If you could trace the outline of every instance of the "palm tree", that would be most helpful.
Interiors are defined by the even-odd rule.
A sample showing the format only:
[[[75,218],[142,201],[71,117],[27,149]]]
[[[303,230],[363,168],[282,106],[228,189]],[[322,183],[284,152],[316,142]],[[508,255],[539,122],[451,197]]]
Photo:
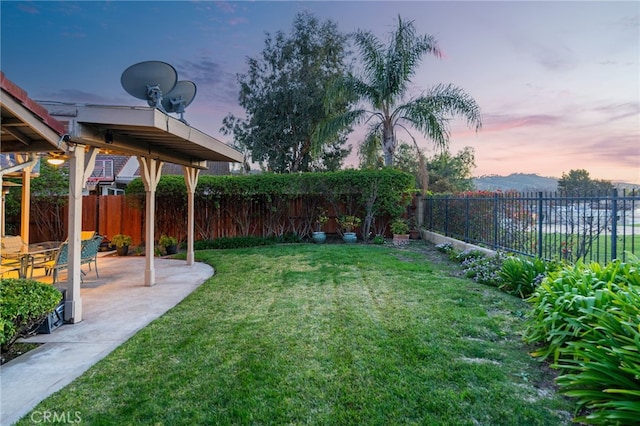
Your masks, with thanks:
[[[417,143],[407,127],[415,128],[441,148],[447,148],[450,134],[449,119],[453,116],[461,116],[467,119],[467,124],[479,130],[481,126],[480,110],[475,100],[461,89],[452,85],[437,85],[421,95],[404,102],[408,87],[423,55],[429,53],[437,57],[443,56],[434,38],[429,35],[417,36],[413,23],[405,21],[399,15],[397,29],[393,32],[387,46],[383,45],[371,32],[357,31],[355,41],[360,51],[365,75],[360,79],[350,74],[339,80],[327,94],[325,103],[330,107],[333,103],[349,99],[354,104],[368,104],[373,109],[353,108],[344,113],[330,117],[318,129],[315,139],[318,143],[334,136],[340,131],[366,122],[369,126],[366,141],[381,145],[385,166],[393,166],[393,158],[397,145],[396,128],[406,130],[417,147]]]

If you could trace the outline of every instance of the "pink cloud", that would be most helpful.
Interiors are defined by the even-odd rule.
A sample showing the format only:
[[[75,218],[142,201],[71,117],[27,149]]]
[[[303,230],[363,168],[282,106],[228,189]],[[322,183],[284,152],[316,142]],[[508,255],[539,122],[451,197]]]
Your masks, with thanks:
[[[482,132],[498,132],[518,128],[536,126],[545,126],[554,125],[559,122],[560,118],[556,116],[540,114],[538,115],[513,116],[496,114],[489,114],[484,117]]]

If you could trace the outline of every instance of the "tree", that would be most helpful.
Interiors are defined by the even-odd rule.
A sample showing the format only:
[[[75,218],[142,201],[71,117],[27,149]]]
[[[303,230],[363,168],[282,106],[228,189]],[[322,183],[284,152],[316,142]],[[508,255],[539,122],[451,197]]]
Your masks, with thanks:
[[[66,232],[64,225],[64,206],[68,203],[69,185],[69,175],[67,167],[58,167],[50,165],[45,161],[41,161],[39,177],[33,179],[31,183],[32,209],[33,221],[38,228],[40,233],[46,235],[50,235],[53,240],[63,241]]]
[[[475,154],[472,147],[465,147],[454,156],[447,150],[436,155],[427,161],[429,172],[429,187],[432,192],[437,192],[441,193],[450,192],[458,192],[471,191],[475,189],[472,176],[473,168],[475,168]]]
[[[472,174],[475,163],[475,157],[473,148],[465,147],[453,156],[447,149],[426,160],[428,171],[428,187],[432,192],[443,193],[452,193],[474,190]],[[424,185],[423,178],[421,174],[421,165],[419,159],[425,156],[414,146],[402,142],[397,148],[394,160],[394,167],[416,176],[416,186],[422,189]]]
[[[610,181],[591,179],[587,170],[581,169],[576,170],[570,170],[568,174],[563,173],[561,178],[558,182],[558,191],[565,192],[569,194],[584,194],[610,191],[614,189],[613,185]]]
[[[258,58],[248,58],[249,72],[238,76],[240,87],[239,102],[246,112],[246,119],[240,119],[230,114],[224,119],[221,131],[226,134],[233,134],[235,145],[248,154],[252,160],[275,172],[293,172],[317,170],[337,170],[350,151],[344,148],[347,130],[339,132],[326,139],[312,153],[311,146],[311,137],[319,123],[330,114],[339,114],[345,111],[348,104],[344,102],[336,102],[332,109],[326,110],[323,103],[324,94],[332,82],[346,72],[345,60],[347,36],[338,32],[336,24],[331,21],[322,22],[308,13],[300,13],[294,20],[292,31],[288,36],[279,31],[273,37],[267,33],[264,50]]]
[[[364,143],[378,143],[382,148],[385,166],[391,166],[397,145],[396,129],[400,128],[406,131],[417,146],[416,141],[407,128],[414,127],[441,148],[447,148],[449,140],[449,119],[453,116],[465,117],[468,124],[478,130],[481,126],[480,109],[475,100],[461,89],[452,85],[436,85],[420,96],[405,101],[410,83],[424,54],[429,53],[437,57],[442,55],[434,38],[429,35],[417,35],[413,23],[404,21],[398,16],[398,26],[386,46],[370,32],[357,31],[354,41],[359,48],[364,69],[362,79],[350,74],[338,80],[328,93],[325,103],[330,109],[336,101],[340,103],[347,99],[351,100],[353,105],[368,104],[372,109],[355,107],[341,113],[333,113],[322,125],[314,136],[314,141],[321,143],[355,124],[369,123],[368,135]]]

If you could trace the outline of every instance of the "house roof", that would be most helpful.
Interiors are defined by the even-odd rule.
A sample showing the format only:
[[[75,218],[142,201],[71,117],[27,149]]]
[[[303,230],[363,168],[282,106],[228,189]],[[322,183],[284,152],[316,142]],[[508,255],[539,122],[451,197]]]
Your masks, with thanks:
[[[46,109],[28,97],[27,92],[20,88],[12,82],[0,70],[0,82],[1,94],[0,98],[1,130],[1,137],[0,152],[27,152],[50,151],[60,151],[58,144],[65,131],[64,125],[51,116]]]

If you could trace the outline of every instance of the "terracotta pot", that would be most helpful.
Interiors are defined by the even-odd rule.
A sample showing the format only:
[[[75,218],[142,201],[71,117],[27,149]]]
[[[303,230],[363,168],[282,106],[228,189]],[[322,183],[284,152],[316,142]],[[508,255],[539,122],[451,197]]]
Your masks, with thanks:
[[[409,242],[409,234],[394,234],[393,237],[393,245],[397,247],[402,247],[406,246]]]

